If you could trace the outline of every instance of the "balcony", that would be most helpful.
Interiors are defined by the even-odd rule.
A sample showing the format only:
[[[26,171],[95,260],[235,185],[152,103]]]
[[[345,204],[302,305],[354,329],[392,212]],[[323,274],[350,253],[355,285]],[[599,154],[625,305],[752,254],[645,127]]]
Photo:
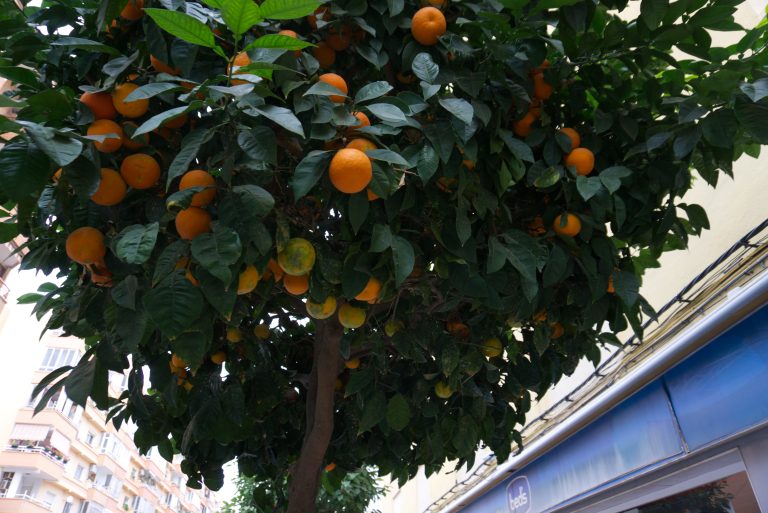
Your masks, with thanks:
[[[102,486],[91,483],[87,491],[87,500],[98,503],[104,506],[108,510],[117,510],[117,500],[111,496],[109,491]]]
[[[54,480],[60,479],[64,472],[65,459],[54,456],[51,450],[43,447],[35,446],[31,447],[27,446],[17,446],[19,447],[8,446],[0,455],[0,466],[4,467],[19,468],[31,468],[43,474],[45,479]]]
[[[0,494],[0,510],[4,513],[50,513],[52,510],[48,504],[34,497],[24,494],[17,494],[12,497],[9,497],[4,494]]]

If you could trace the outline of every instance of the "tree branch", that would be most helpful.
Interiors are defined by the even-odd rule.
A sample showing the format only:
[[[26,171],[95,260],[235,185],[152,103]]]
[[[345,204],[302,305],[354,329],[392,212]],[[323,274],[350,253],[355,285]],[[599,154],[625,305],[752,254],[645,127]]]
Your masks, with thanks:
[[[306,432],[299,458],[294,466],[289,491],[289,502],[287,513],[316,513],[315,502],[323,461],[333,433],[334,411],[334,386],[338,371],[340,348],[343,329],[334,317],[324,321],[318,321],[314,350],[314,360],[308,393],[306,417],[307,421]]]

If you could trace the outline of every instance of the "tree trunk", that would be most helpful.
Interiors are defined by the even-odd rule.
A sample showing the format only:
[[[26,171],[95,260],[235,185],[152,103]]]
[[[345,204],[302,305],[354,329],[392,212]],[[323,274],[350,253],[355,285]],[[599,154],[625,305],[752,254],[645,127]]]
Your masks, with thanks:
[[[325,455],[332,436],[334,415],[334,387],[337,376],[340,357],[340,345],[343,329],[333,317],[326,321],[316,321],[318,326],[315,340],[313,365],[309,383],[306,407],[306,430],[300,455],[293,468],[289,489],[287,513],[316,513],[315,502]]]

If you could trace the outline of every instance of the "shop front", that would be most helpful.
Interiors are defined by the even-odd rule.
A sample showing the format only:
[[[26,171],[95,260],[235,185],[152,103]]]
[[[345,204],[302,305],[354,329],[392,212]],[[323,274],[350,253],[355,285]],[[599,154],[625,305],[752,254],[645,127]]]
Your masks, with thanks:
[[[663,369],[629,394],[592,416],[590,420],[532,458],[519,457],[498,468],[493,477],[445,510],[467,513],[540,513],[557,512],[622,513],[768,513],[768,308],[765,304],[766,278],[756,279],[736,300],[729,301],[687,334],[689,339],[703,340],[695,350],[682,357],[675,356],[675,347],[656,358],[667,361]]]

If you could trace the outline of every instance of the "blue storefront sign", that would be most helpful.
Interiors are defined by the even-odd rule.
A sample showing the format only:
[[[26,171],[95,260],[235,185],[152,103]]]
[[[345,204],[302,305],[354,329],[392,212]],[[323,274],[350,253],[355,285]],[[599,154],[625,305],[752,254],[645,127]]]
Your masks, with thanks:
[[[768,307],[764,307],[729,330],[576,434],[492,489],[462,511],[469,513],[543,513],[554,510],[614,484],[637,472],[654,468],[675,460],[694,450],[768,421],[768,402],[764,399],[768,384]]]

